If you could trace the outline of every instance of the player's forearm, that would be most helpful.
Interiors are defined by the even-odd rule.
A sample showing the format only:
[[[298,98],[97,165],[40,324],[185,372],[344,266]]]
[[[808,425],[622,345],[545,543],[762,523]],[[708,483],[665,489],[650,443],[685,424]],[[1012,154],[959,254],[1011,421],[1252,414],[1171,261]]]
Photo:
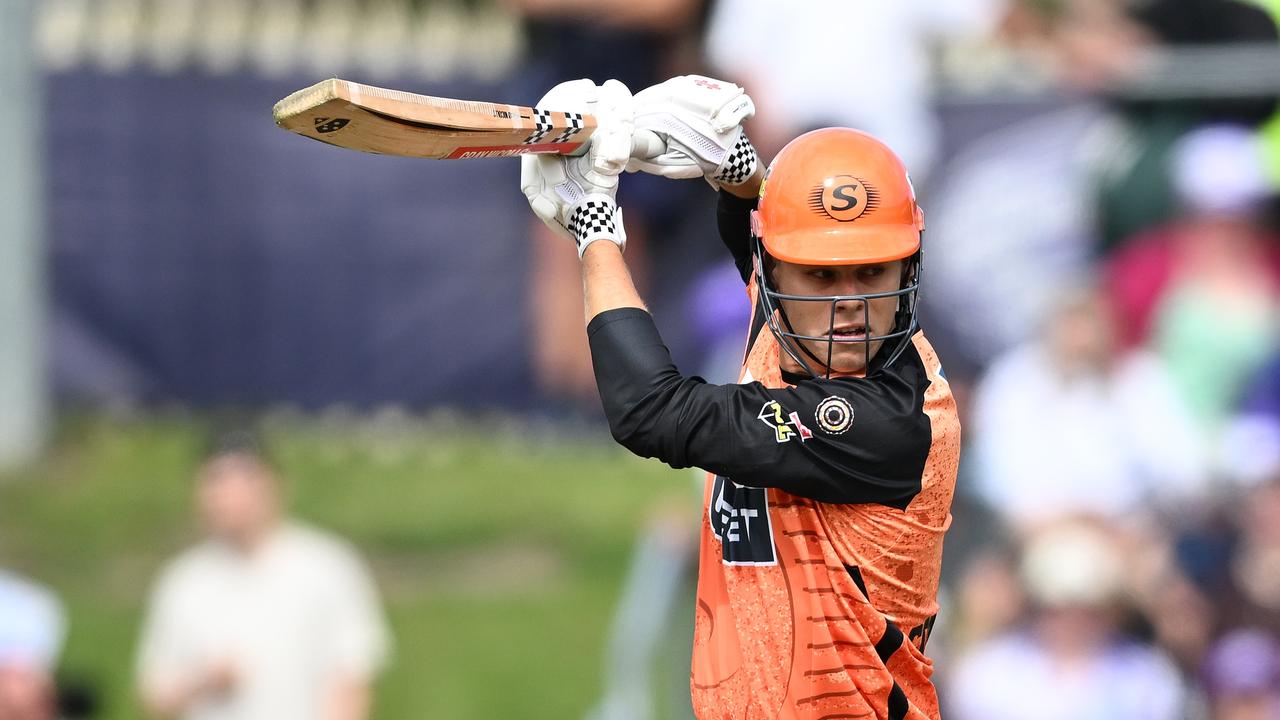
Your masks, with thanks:
[[[620,248],[612,242],[597,241],[587,247],[582,258],[582,273],[587,323],[602,312],[625,307],[645,308],[631,277]]]

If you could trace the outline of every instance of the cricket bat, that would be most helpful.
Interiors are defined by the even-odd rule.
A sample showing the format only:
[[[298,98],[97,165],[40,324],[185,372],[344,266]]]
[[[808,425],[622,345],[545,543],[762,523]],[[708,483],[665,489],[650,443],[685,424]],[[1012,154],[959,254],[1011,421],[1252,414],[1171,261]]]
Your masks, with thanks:
[[[488,102],[432,97],[331,78],[296,92],[277,102],[272,110],[276,124],[284,129],[331,145],[371,153],[434,159],[467,159],[505,157],[537,153],[574,155],[584,153],[597,126],[596,119],[588,114]],[[661,151],[661,141],[651,133],[641,132],[633,140],[633,156],[650,157]]]

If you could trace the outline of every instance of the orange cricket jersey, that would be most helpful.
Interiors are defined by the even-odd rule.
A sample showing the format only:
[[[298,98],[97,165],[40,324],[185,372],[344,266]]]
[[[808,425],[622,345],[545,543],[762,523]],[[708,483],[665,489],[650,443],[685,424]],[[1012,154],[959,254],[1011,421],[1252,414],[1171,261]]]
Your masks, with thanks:
[[[774,442],[805,461],[805,472],[829,468],[834,488],[845,482],[853,498],[865,486],[872,497],[891,497],[884,488],[902,485],[902,477],[881,481],[894,473],[916,476],[908,493],[878,502],[823,502],[787,492],[785,476],[771,482],[735,483],[733,477],[710,475],[705,494],[691,684],[694,710],[701,720],[802,720],[937,718],[939,713],[930,660],[923,652],[936,611],[943,536],[948,527],[960,447],[960,429],[953,397],[937,357],[923,333],[917,332],[903,355],[888,368],[889,380],[826,381],[807,396],[798,384],[791,394],[774,394],[753,419],[772,432],[758,442]],[[790,388],[779,372],[777,340],[768,332],[756,332],[741,381],[772,389]],[[920,458],[897,466],[893,451],[883,449],[898,433],[921,435],[902,455]],[[919,417],[916,425],[903,424],[894,413]],[[778,463],[777,473],[787,473],[788,463]]]

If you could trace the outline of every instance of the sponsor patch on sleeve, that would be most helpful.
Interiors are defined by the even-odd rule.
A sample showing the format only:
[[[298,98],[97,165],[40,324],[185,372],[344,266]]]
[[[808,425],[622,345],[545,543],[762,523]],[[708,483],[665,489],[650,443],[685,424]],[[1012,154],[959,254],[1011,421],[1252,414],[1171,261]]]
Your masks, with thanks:
[[[787,413],[778,401],[770,400],[763,405],[758,417],[764,423],[774,430],[776,443],[786,443],[797,437],[803,442],[813,437],[812,431],[803,424],[796,412]]]
[[[833,395],[826,398],[818,404],[815,413],[815,420],[820,429],[829,434],[836,435],[843,434],[850,428],[854,418],[854,411],[852,405],[847,399]]]

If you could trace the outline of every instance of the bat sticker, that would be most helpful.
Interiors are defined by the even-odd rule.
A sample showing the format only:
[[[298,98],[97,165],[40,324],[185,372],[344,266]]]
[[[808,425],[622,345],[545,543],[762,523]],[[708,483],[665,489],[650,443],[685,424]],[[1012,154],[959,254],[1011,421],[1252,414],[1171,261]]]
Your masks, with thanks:
[[[322,134],[332,133],[342,129],[348,125],[350,121],[344,118],[337,118],[333,119],[322,117],[315,119],[316,131]]]

